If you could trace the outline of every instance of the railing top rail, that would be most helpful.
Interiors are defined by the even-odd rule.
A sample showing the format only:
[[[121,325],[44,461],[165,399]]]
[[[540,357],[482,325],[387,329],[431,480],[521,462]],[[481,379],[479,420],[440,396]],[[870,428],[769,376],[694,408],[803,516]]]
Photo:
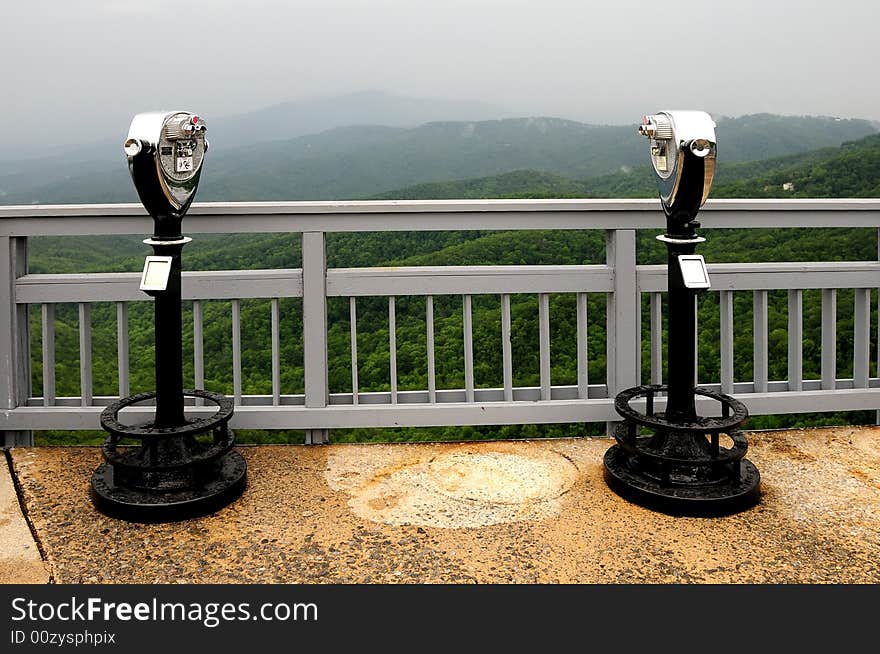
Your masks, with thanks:
[[[565,211],[589,212],[658,210],[660,201],[652,199],[489,199],[467,200],[358,200],[263,202],[195,202],[189,210],[189,215],[274,215],[409,213],[441,212],[448,213],[480,211],[530,212]],[[880,210],[880,198],[845,198],[841,199],[710,199],[702,210],[719,211],[781,211]],[[117,203],[111,204],[0,205],[0,218],[27,217],[113,216],[118,217],[139,217],[148,215],[140,203]]]
[[[656,199],[603,199],[497,200],[448,200],[195,203],[190,210],[184,228],[190,233],[239,233],[324,231],[329,232],[396,231],[579,229],[661,229],[665,223]],[[844,227],[880,227],[880,199],[733,199],[709,200],[704,209],[703,222],[705,227],[727,228]],[[151,232],[152,223],[141,204],[28,205],[0,206],[0,236],[143,234]]]

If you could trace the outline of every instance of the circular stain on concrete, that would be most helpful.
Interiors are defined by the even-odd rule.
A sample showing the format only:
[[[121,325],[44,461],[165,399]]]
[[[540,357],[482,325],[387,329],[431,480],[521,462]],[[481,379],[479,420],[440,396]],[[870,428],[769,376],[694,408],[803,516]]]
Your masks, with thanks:
[[[487,444],[399,448],[390,456],[386,448],[357,447],[345,448],[328,459],[327,479],[331,486],[350,493],[349,505],[358,516],[377,522],[453,528],[474,527],[517,521],[539,520],[557,514],[561,506],[560,499],[576,482],[578,471],[571,461],[554,451],[528,443],[518,443],[514,446]]]
[[[425,483],[435,491],[450,498],[495,504],[516,505],[553,499],[565,493],[570,486],[565,475],[558,474],[558,466],[573,465],[562,457],[556,454],[548,460],[538,460],[533,456],[494,452],[484,453],[465,453],[457,452],[437,458],[426,466]]]

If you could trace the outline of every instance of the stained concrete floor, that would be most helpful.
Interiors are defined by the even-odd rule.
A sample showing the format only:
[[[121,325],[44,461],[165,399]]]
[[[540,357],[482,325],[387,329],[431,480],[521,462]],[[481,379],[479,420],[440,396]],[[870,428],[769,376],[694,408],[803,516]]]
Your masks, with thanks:
[[[762,503],[749,511],[723,518],[674,518],[632,505],[608,490],[602,478],[602,456],[611,443],[607,440],[572,439],[522,442],[240,447],[249,465],[249,487],[240,500],[210,517],[176,523],[145,525],[112,520],[94,511],[88,499],[88,479],[101,458],[97,448],[20,448],[12,451],[12,460],[30,521],[40,543],[51,579],[59,583],[275,583],[623,583],[880,583],[880,428],[846,428],[750,434],[750,457],[764,477]]]
[[[0,451],[0,584],[18,583],[39,584],[48,582],[49,578],[47,567],[41,556],[22,511],[5,456]]]

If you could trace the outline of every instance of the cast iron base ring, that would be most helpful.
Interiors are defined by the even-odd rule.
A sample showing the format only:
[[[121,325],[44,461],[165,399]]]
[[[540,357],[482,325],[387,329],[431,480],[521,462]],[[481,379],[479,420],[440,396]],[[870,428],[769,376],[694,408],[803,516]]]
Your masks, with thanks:
[[[164,522],[191,518],[212,513],[237,499],[245,489],[247,466],[242,456],[233,450],[234,434],[227,426],[233,412],[233,402],[223,395],[202,390],[185,390],[184,396],[204,399],[218,406],[218,411],[210,417],[193,419],[180,426],[159,428],[150,421],[139,425],[123,425],[117,418],[123,408],[155,399],[156,392],[144,393],[122,399],[110,405],[102,412],[101,425],[110,434],[102,448],[105,460],[92,475],[90,493],[94,506],[105,515],[136,522]],[[124,446],[126,441],[136,441],[130,446]]]
[[[618,394],[614,407],[625,420],[615,428],[614,434],[617,444],[607,451],[604,458],[604,474],[606,482],[614,492],[632,502],[650,509],[674,515],[709,516],[728,515],[754,506],[760,499],[760,474],[752,462],[744,458],[748,445],[742,433],[736,429],[748,416],[745,406],[733,397],[697,388],[694,394],[716,400],[721,404],[721,416],[710,418],[697,417],[694,421],[685,423],[671,421],[662,413],[653,413],[654,395],[667,390],[665,386],[653,385],[628,389]],[[630,406],[631,400],[646,399],[646,412],[642,413]],[[733,443],[729,448],[720,444],[720,435],[724,435]],[[649,435],[639,435],[642,429],[649,431]]]

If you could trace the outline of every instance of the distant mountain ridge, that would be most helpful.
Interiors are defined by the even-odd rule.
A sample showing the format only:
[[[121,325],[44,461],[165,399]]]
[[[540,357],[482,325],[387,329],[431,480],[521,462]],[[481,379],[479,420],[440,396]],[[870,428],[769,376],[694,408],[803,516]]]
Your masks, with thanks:
[[[448,120],[482,120],[502,118],[516,115],[505,108],[478,101],[421,98],[374,90],[367,90],[343,95],[309,98],[281,103],[247,113],[215,117],[207,107],[203,108],[209,128],[209,138],[217,152],[252,144],[287,140],[301,136],[353,125],[378,125],[409,128],[433,121]],[[74,178],[105,176],[114,184],[119,182],[119,162],[123,160],[121,145],[125,135],[122,131],[116,137],[46,150],[57,154],[35,158],[22,158],[0,149],[0,203],[10,203],[4,197],[12,192],[18,198],[27,198],[26,189],[36,189]],[[32,203],[33,199],[19,199],[20,203]],[[93,201],[73,199],[82,195],[73,194],[71,201]],[[97,190],[90,184],[89,192]]]
[[[309,134],[314,134],[338,127],[354,125],[378,125],[409,128],[433,121],[458,121],[498,119],[520,115],[505,108],[480,101],[414,97],[377,90],[366,90],[339,95],[312,97],[280,103],[248,112],[230,115],[215,115],[209,106],[194,108],[204,113],[215,146],[225,149],[251,144],[290,139]],[[119,134],[114,138],[103,138],[99,141],[60,146],[59,154],[66,158],[93,159],[117,155],[125,134]],[[0,176],[22,161],[21,156],[0,149]],[[116,127],[126,128],[127,124]]]
[[[855,141],[848,141],[835,148],[828,148],[752,162],[728,162],[720,159],[711,196],[718,198],[800,197],[805,198],[880,197],[880,134],[874,134]],[[657,191],[653,173],[647,164],[620,173],[580,180],[542,171],[520,170],[499,175],[443,182],[424,183],[379,194],[370,199],[402,199],[561,198],[656,198]]]
[[[212,148],[197,199],[209,201],[310,200],[363,198],[427,182],[443,182],[504,174],[519,170],[535,170],[572,179],[598,178],[645,165],[645,143],[632,126],[598,126],[552,117],[530,117],[480,121],[433,121],[411,128],[369,125],[340,126],[317,134],[233,148]],[[793,154],[825,147],[833,147],[878,131],[869,121],[814,117],[788,117],[760,114],[718,120],[719,155],[725,164]],[[115,163],[102,168],[97,161],[82,162],[58,160],[42,169],[0,174],[0,204],[137,201],[120,153]],[[212,135],[222,130],[212,124]]]
[[[375,90],[370,90],[338,96],[316,98],[278,104],[248,113],[213,119],[210,124],[213,133],[217,134],[215,146],[230,148],[265,142],[284,140],[322,132],[339,127],[357,125],[378,125],[392,127],[410,128],[435,121],[479,121],[511,117],[515,114],[503,108],[483,102],[411,97]]]

